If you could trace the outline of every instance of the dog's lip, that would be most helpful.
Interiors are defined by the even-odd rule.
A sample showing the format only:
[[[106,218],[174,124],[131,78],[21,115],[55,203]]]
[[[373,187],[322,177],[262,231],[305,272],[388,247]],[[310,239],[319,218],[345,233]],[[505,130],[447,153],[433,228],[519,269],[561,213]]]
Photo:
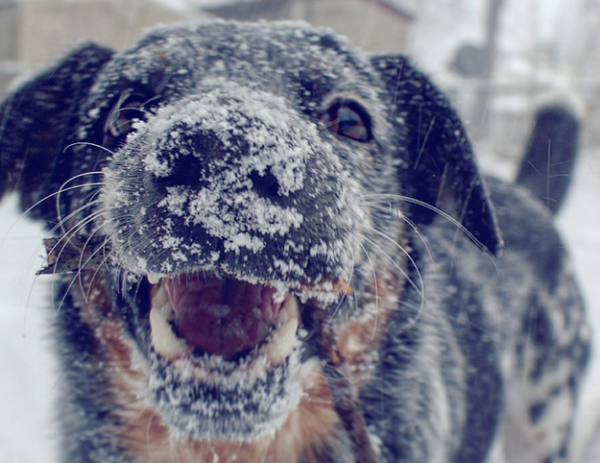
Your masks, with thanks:
[[[292,353],[300,320],[298,299],[288,292],[280,291],[269,285],[207,275],[188,274],[169,278],[160,278],[157,283],[151,284],[150,295],[151,304],[150,317],[151,340],[154,350],[162,357],[172,361],[183,358],[190,359],[209,356],[218,357],[230,362],[242,359],[252,352],[265,356],[271,364],[281,363]]]

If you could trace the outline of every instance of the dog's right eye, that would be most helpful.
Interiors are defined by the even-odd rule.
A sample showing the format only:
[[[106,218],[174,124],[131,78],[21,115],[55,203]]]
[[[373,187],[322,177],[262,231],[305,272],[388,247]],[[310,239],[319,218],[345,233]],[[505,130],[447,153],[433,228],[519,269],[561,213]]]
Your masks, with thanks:
[[[127,135],[133,128],[136,121],[146,120],[146,109],[144,109],[149,100],[147,96],[136,92],[127,92],[122,95],[112,109],[107,119],[105,126],[105,137],[110,137],[116,139]]]

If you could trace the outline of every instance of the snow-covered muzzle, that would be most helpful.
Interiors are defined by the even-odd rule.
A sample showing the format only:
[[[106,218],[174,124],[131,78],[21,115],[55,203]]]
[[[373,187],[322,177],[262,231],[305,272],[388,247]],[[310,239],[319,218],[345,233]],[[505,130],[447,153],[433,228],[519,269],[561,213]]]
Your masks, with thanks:
[[[135,130],[110,162],[105,172],[106,182],[104,201],[110,218],[106,221],[107,234],[125,267],[134,272],[170,275],[200,270],[219,270],[244,279],[259,279],[291,286],[316,284],[323,278],[348,278],[352,265],[353,249],[357,244],[351,234],[362,214],[355,199],[360,191],[330,144],[322,140],[314,123],[304,120],[287,108],[285,99],[230,83],[216,81],[197,97],[180,100],[159,109],[144,122],[134,123]]]
[[[391,157],[375,155],[386,138],[372,140],[387,124],[380,112],[369,113],[368,104],[378,109],[373,91],[350,87],[342,92],[301,89],[293,76],[274,76],[269,63],[231,56],[228,65],[245,69],[242,76],[218,66],[214,72],[203,67],[199,57],[199,70],[178,69],[168,77],[180,79],[158,94],[145,84],[115,83],[113,73],[121,75],[118,59],[105,72],[108,77],[96,84],[115,96],[107,105],[109,117],[99,118],[92,124],[104,133],[103,146],[113,152],[104,165],[101,193],[102,227],[96,232],[105,236],[111,267],[107,281],[120,281],[121,304],[126,304],[132,339],[146,361],[146,399],[178,436],[252,442],[281,428],[297,409],[315,372],[311,368],[319,350],[317,331],[334,328],[353,317],[370,323],[396,300],[394,290],[382,297],[386,284],[398,284],[395,270],[378,281],[370,256],[387,268],[394,254],[402,256],[394,247],[399,219],[393,212],[368,210],[360,197],[385,189],[377,182],[395,176],[377,170],[391,162]],[[392,233],[391,243],[374,244],[371,229],[376,221],[382,233]],[[144,72],[145,58],[138,68],[129,69],[128,73]],[[362,308],[357,306],[354,289],[359,288]],[[162,55],[151,46],[141,54]],[[365,188],[367,181],[375,184],[372,190]],[[310,62],[309,67],[330,64]],[[300,92],[305,100],[293,97]]]

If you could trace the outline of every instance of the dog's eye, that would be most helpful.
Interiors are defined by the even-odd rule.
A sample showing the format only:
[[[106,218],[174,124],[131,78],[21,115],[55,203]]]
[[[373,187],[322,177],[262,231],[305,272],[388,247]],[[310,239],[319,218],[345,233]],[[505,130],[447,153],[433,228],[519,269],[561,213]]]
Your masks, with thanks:
[[[361,142],[369,142],[372,138],[371,125],[371,121],[369,116],[365,109],[357,102],[350,100],[339,100],[334,103],[326,110],[321,119],[330,131],[338,135],[352,139]]]
[[[118,102],[114,106],[110,113],[105,126],[105,135],[114,138],[122,137],[131,131],[135,122],[146,119],[146,111],[144,108],[149,100],[146,96],[140,93],[129,92],[121,95]]]

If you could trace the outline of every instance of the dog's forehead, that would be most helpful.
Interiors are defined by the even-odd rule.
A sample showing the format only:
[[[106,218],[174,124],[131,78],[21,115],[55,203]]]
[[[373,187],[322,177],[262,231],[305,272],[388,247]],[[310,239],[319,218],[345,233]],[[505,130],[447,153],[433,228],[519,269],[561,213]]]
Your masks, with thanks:
[[[117,83],[122,86],[126,82],[140,83],[159,91],[163,94],[172,92],[180,95],[194,91],[201,84],[215,78],[224,78],[254,88],[267,88],[273,93],[289,94],[291,86],[305,88],[322,96],[334,90],[354,92],[365,98],[371,97],[374,77],[370,73],[370,67],[366,56],[352,48],[346,41],[327,30],[295,22],[241,24],[243,23],[220,22],[204,24],[157,28],[132,48],[117,56],[107,68],[103,79],[106,85]]]

